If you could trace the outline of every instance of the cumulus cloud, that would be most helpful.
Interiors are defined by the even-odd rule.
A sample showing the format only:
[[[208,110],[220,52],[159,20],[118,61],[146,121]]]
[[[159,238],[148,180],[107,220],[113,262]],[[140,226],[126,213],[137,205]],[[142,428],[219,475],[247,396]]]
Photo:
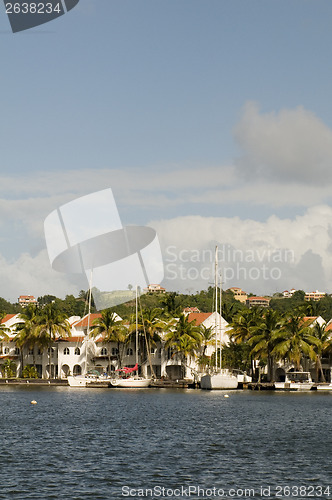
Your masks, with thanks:
[[[86,289],[87,285],[83,279],[78,274],[74,277],[53,271],[50,265],[46,250],[43,250],[34,257],[27,253],[23,253],[16,259],[7,259],[2,255],[0,255],[0,296],[11,302],[17,302],[18,296],[22,294],[30,294],[36,297],[48,294],[64,297],[68,294],[74,294],[76,297],[80,289]]]
[[[242,156],[237,162],[237,169],[248,178],[276,180],[286,183],[290,181],[300,184],[309,183],[320,185],[332,180],[332,131],[316,116],[311,112],[301,107],[293,109],[283,109],[276,113],[260,113],[258,105],[250,101],[246,105],[241,119],[234,130],[234,136],[243,152]]]
[[[165,286],[183,291],[189,289],[198,290],[206,288],[213,280],[214,246],[219,245],[219,257],[228,286],[240,286],[255,293],[272,293],[293,287],[310,291],[317,288],[327,291],[332,289],[332,208],[328,206],[318,206],[308,209],[304,215],[289,219],[283,219],[273,216],[264,222],[247,219],[243,220],[237,217],[229,218],[202,217],[198,216],[179,217],[169,220],[150,222],[157,231],[162,244],[165,263]]]

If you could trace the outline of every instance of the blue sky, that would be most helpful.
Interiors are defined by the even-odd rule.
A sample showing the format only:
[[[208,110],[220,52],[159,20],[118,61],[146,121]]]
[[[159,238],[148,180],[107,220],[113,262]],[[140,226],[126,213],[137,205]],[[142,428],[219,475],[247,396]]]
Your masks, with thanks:
[[[285,263],[280,280],[238,278],[228,284],[242,286],[250,291],[272,293],[277,289],[296,287],[332,290],[332,268],[330,264],[330,195],[332,148],[331,50],[332,46],[332,3],[323,0],[142,0],[80,0],[79,5],[63,17],[32,30],[12,35],[3,5],[0,12],[1,101],[0,140],[1,161],[0,206],[2,283],[0,295],[14,301],[20,293],[64,295],[76,291],[79,284],[48,269],[42,223],[49,212],[64,202],[97,189],[111,186],[124,223],[152,224],[157,229],[164,251],[168,244],[181,248],[201,249],[218,243],[255,251],[263,246],[274,249],[290,247],[294,250],[294,263]],[[191,284],[166,280],[167,288],[196,290],[208,286],[203,279]],[[254,237],[258,223],[261,237]],[[318,231],[321,241],[314,242]]]

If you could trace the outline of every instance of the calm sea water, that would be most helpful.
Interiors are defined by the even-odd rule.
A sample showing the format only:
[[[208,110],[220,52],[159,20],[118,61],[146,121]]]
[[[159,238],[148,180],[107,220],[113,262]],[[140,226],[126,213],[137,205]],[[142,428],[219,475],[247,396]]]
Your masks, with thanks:
[[[224,392],[207,392],[196,390],[144,390],[45,388],[28,388],[1,387],[1,478],[0,499],[64,499],[183,498],[270,498],[332,498],[331,456],[332,452],[332,395],[312,393],[300,394],[257,392],[230,392],[227,399]],[[35,398],[37,405],[29,404]]]

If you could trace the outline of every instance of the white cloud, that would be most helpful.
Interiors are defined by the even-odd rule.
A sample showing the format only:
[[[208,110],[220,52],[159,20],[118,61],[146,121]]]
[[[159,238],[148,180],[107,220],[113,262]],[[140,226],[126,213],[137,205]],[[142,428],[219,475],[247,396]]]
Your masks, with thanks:
[[[22,294],[31,294],[36,297],[48,294],[64,297],[68,294],[72,294],[77,295],[80,289],[84,287],[84,283],[78,276],[76,282],[72,283],[69,276],[52,270],[49,261],[46,250],[43,250],[34,257],[26,253],[21,254],[18,259],[9,261],[0,254],[0,296],[11,302],[17,302],[18,296]]]
[[[263,179],[278,180],[283,183],[293,181],[299,184],[307,183],[319,185],[331,181],[332,177],[332,131],[317,117],[311,112],[301,107],[294,109],[283,109],[276,113],[260,113],[257,104],[250,102],[245,106],[242,118],[234,130],[234,136],[243,151],[243,155],[237,163],[238,170],[249,179],[255,176],[256,180]]]
[[[181,290],[191,289],[200,291],[213,281],[213,249],[217,243],[221,251],[220,256],[224,270],[224,275],[227,279],[227,286],[236,285],[257,293],[270,293],[293,287],[309,290],[319,288],[332,291],[332,208],[327,206],[319,206],[308,209],[304,215],[291,219],[281,219],[275,216],[270,217],[265,223],[249,219],[243,220],[237,217],[229,218],[218,218],[194,216],[180,217],[169,220],[151,222],[150,225],[156,229],[162,244],[166,267],[166,286]],[[186,269],[181,273],[181,266]]]

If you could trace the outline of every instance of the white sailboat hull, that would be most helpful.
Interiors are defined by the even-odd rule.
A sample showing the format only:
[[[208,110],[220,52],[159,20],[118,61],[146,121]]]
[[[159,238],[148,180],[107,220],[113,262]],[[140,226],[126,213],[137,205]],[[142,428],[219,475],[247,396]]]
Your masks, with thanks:
[[[88,380],[83,376],[68,376],[67,378],[69,386],[72,387],[86,387]]]
[[[115,379],[111,380],[111,385],[115,387],[124,388],[145,388],[149,386],[151,382],[151,379],[140,378],[128,377],[130,378],[122,379]]]
[[[238,381],[237,377],[226,371],[215,374],[207,374],[201,377],[200,385],[201,389],[210,390],[236,389],[237,389],[238,385]]]

